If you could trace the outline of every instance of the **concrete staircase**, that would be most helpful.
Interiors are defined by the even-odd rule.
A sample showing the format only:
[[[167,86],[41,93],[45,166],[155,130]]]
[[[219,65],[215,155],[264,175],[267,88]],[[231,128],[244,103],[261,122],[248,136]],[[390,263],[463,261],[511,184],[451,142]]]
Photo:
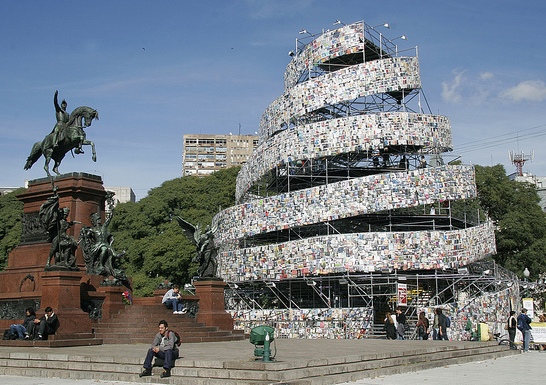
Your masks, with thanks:
[[[88,354],[84,351],[65,353],[58,351],[20,351],[4,348],[0,350],[0,375],[16,375],[34,377],[53,377],[110,381],[127,381],[139,383],[215,385],[252,385],[275,384],[323,385],[354,381],[361,379],[408,372],[501,357],[520,353],[506,347],[491,343],[469,342],[450,342],[445,344],[425,343],[416,344],[401,342],[396,345],[383,341],[355,342],[360,344],[361,353],[349,349],[346,353],[336,354],[331,341],[314,341],[315,348],[307,347],[307,354],[297,353],[297,357],[288,353],[282,360],[267,363],[243,358],[248,344],[233,342],[215,345],[209,356],[194,360],[184,357],[178,360],[170,378],[160,379],[161,368],[153,368],[153,377],[138,378],[138,374],[142,369],[143,358],[135,355],[129,350],[137,350],[141,357],[145,352],[142,345],[124,347],[118,352],[114,346],[95,347],[95,354]],[[356,346],[353,339],[335,343],[336,348],[345,343]],[[182,355],[191,355],[191,346],[183,346]],[[218,354],[226,356],[224,360],[217,358]],[[297,340],[292,342],[295,351]],[[377,348],[367,345],[376,343]],[[386,344],[387,349],[380,350]]]
[[[143,299],[136,299],[133,305],[128,305],[109,319],[99,319],[94,327],[95,338],[102,340],[104,344],[120,344],[151,343],[158,329],[158,321],[166,320],[171,330],[177,331],[180,335],[182,342],[187,343],[208,342],[241,340],[245,338],[244,333],[232,330],[224,331],[215,326],[207,326],[202,323],[198,323],[195,319],[186,314],[180,315],[174,315],[171,310],[166,309],[161,303],[147,301]]]

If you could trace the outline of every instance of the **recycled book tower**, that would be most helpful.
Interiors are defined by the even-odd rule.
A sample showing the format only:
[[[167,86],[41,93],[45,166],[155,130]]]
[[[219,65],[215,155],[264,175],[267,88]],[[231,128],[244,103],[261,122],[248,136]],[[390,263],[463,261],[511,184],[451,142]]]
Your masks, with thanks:
[[[260,144],[238,174],[236,196],[238,204],[219,213],[214,220],[219,226],[216,240],[220,247],[219,273],[229,284],[227,304],[239,326],[247,328],[266,322],[276,326],[279,336],[296,337],[357,338],[371,332],[374,323],[382,322],[385,312],[399,304],[407,305],[410,315],[422,310],[432,311],[432,306],[453,303],[464,298],[487,295],[489,283],[475,285],[475,276],[481,276],[486,267],[472,264],[495,253],[494,226],[488,221],[479,222],[476,213],[465,212],[463,201],[477,197],[473,166],[443,164],[440,154],[452,150],[451,126],[447,117],[424,112],[417,56],[402,56],[397,45],[363,22],[358,22],[298,41],[284,75],[284,93],[265,110],[260,123]],[[468,274],[459,276],[463,266]]]

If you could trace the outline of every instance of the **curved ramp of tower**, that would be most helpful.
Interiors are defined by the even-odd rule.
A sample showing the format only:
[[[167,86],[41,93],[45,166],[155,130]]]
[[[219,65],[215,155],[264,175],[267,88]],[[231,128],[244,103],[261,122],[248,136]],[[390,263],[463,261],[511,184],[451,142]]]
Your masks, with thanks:
[[[410,271],[457,268],[484,258],[495,252],[493,225],[489,222],[473,225],[446,214],[451,202],[477,197],[473,166],[443,164],[441,154],[452,150],[451,126],[447,117],[424,112],[418,58],[414,56],[402,56],[396,45],[361,21],[323,34],[303,46],[298,44],[284,75],[285,92],[265,110],[260,123],[260,144],[238,174],[236,193],[237,205],[222,211],[214,218],[219,227],[216,239],[219,246],[219,275],[227,281],[267,280],[338,273],[404,270]],[[423,207],[439,207],[438,212],[423,212]]]

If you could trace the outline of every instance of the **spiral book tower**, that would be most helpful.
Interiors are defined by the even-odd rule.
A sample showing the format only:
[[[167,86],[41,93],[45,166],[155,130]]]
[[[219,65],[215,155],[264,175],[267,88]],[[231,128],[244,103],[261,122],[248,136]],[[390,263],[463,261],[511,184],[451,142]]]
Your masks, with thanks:
[[[452,150],[451,125],[447,117],[423,111],[427,103],[422,94],[417,49],[401,51],[395,43],[364,22],[359,22],[314,36],[303,30],[304,37],[298,40],[284,75],[284,92],[266,108],[260,122],[258,147],[238,174],[236,190],[237,205],[220,212],[214,219],[219,227],[216,239],[219,246],[219,273],[223,279],[240,287],[252,283],[275,291],[275,306],[296,308],[317,307],[317,300],[326,309],[334,306],[334,300],[344,307],[361,306],[378,307],[358,296],[342,286],[347,280],[358,283],[359,278],[423,275],[456,270],[495,253],[494,227],[488,220],[479,220],[476,214],[453,208],[456,203],[477,197],[473,166],[444,163],[442,154]]]

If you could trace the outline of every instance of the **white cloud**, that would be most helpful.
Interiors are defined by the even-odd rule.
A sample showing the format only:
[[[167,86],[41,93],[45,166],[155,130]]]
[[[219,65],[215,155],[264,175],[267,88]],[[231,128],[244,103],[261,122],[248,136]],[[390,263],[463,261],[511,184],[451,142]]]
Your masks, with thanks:
[[[543,81],[539,80],[528,81],[524,81],[513,87],[505,90],[500,93],[500,97],[508,100],[517,102],[524,101],[533,101],[538,102],[546,100],[546,85]]]
[[[468,73],[466,70],[455,70],[453,79],[442,83],[442,90],[441,94],[442,98],[445,102],[453,104],[478,105],[483,103],[491,98],[490,94],[495,85],[494,83],[495,77],[493,73],[488,71],[477,74]]]
[[[451,82],[442,82],[442,90],[441,95],[443,100],[449,103],[459,103],[462,97],[461,92],[461,87],[464,81],[463,72],[458,72],[455,77]]]

